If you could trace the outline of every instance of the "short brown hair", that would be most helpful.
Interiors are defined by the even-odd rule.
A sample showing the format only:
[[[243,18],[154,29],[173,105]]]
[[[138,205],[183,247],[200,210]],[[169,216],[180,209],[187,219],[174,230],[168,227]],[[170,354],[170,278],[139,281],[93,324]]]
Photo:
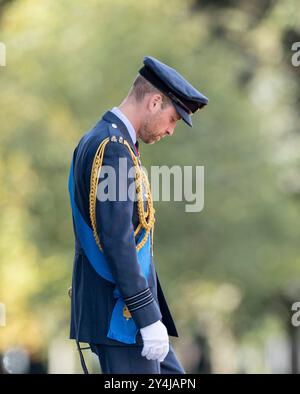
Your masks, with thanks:
[[[162,97],[162,109],[172,104],[172,101],[166,96],[158,89],[149,82],[143,77],[139,74],[134,81],[130,91],[129,95],[134,97],[137,102],[141,102],[147,94],[160,94]]]

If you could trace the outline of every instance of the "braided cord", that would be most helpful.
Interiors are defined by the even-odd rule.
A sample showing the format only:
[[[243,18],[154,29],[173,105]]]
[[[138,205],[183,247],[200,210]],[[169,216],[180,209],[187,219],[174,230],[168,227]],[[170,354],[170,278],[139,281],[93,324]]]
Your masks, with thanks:
[[[135,172],[135,182],[137,197],[137,204],[139,223],[134,232],[135,237],[141,229],[145,229],[145,233],[142,239],[136,246],[136,251],[140,250],[145,244],[151,231],[151,236],[152,254],[153,252],[153,237],[155,218],[154,214],[155,214],[150,186],[147,176],[141,167],[137,158],[128,142],[124,140],[124,144],[128,149],[134,164]],[[89,209],[90,219],[95,240],[100,250],[103,251],[97,231],[96,218],[96,201],[98,182],[99,172],[103,163],[104,151],[106,146],[111,139],[108,137],[102,141],[97,150],[94,158],[91,173],[90,182]],[[148,209],[144,210],[143,187],[144,187],[147,200],[146,205]]]
[[[90,183],[89,206],[89,210],[91,223],[95,240],[100,250],[102,251],[102,249],[97,231],[96,220],[96,200],[98,181],[98,177],[99,171],[102,165],[104,154],[104,149],[108,142],[109,142],[109,138],[107,138],[102,141],[97,150],[94,158],[91,172]]]

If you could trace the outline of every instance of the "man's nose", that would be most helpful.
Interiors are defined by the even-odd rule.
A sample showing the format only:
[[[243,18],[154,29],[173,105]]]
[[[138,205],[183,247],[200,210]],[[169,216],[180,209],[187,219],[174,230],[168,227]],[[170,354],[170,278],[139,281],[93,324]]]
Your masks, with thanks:
[[[172,136],[174,132],[174,128],[169,128],[167,129],[166,130],[166,134],[170,136]]]

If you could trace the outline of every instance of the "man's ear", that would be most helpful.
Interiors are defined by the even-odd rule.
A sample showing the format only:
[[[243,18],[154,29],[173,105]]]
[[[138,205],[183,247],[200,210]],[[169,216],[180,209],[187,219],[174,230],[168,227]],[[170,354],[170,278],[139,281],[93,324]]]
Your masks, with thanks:
[[[162,96],[159,94],[153,94],[149,96],[148,107],[149,111],[153,113],[155,113],[159,110],[161,109],[162,100]]]

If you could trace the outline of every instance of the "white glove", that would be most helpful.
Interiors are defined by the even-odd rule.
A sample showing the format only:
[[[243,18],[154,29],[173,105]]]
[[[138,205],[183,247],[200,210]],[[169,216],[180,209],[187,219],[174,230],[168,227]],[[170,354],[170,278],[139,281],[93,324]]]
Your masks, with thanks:
[[[169,351],[169,339],[167,330],[164,324],[159,320],[158,321],[150,325],[140,329],[141,334],[144,344],[143,349],[141,355],[146,357],[149,360],[157,360],[162,363]]]

